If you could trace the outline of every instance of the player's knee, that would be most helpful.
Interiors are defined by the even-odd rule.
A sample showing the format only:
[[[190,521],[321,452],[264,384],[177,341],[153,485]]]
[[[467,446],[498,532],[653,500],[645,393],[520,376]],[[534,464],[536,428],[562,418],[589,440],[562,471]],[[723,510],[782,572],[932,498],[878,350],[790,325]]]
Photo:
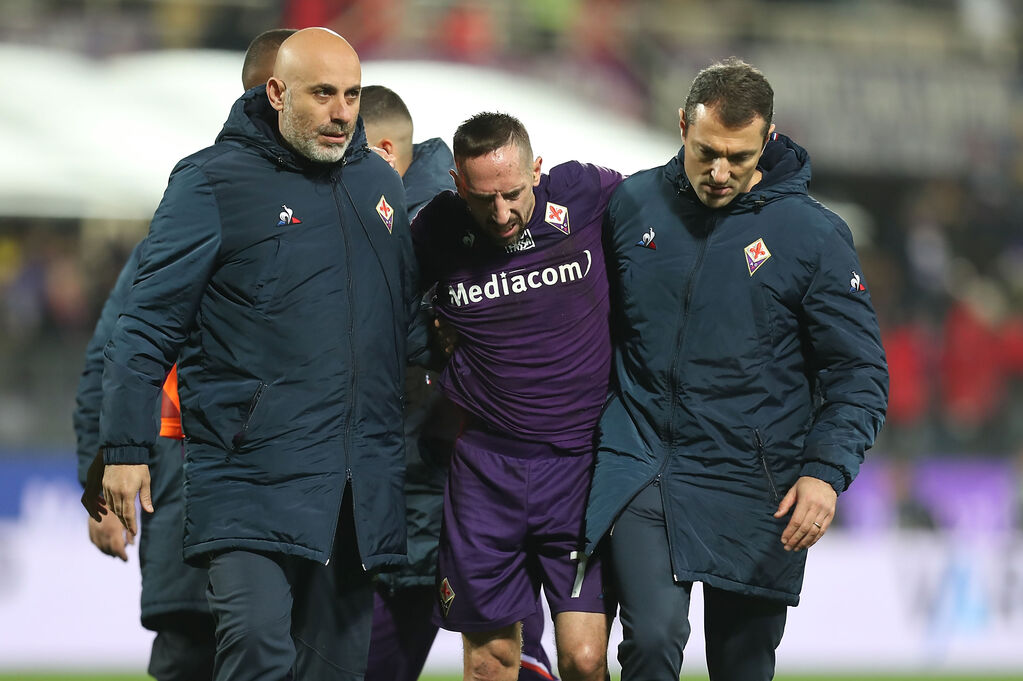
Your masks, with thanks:
[[[465,678],[473,681],[514,681],[518,677],[519,659],[519,647],[515,641],[502,639],[495,639],[478,646],[466,645],[466,659]]]
[[[466,671],[466,679],[473,681],[514,681],[518,675],[518,663],[509,661],[506,656],[497,656],[489,654],[475,654],[469,658]]]
[[[607,663],[606,654],[606,647],[596,642],[574,645],[571,650],[559,651],[558,662],[559,671],[564,681],[604,681]]]

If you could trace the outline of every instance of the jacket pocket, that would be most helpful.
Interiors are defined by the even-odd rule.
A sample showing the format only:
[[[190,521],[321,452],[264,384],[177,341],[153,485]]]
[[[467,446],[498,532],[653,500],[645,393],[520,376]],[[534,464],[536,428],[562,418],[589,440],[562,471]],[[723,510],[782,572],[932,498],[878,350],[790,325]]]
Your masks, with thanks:
[[[772,353],[777,339],[777,332],[773,306],[776,304],[770,290],[764,284],[752,282],[753,291],[751,297],[752,308],[751,313],[761,345]]]
[[[237,453],[247,440],[250,426],[254,414],[268,386],[261,380],[250,400],[248,408],[240,430],[232,437],[233,450]]]
[[[263,266],[253,286],[253,305],[257,308],[262,308],[268,305],[273,299],[281,280],[286,275],[290,250],[287,243],[278,236],[260,244],[258,256],[263,262]]]
[[[775,503],[779,502],[780,498],[773,474],[767,460],[766,452],[763,440],[759,430],[755,428],[753,431],[754,441],[759,463],[766,479],[768,490],[772,498]]]

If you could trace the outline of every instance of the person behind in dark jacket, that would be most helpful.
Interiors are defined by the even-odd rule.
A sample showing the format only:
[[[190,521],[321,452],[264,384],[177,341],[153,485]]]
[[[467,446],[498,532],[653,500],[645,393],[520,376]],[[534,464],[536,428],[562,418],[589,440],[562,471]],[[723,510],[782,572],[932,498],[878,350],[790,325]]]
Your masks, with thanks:
[[[363,678],[372,616],[372,588],[366,571],[405,562],[402,393],[405,362],[425,346],[417,324],[418,294],[403,188],[395,172],[366,146],[363,125],[358,118],[361,70],[357,53],[334,32],[318,28],[299,31],[283,42],[266,88],[251,88],[236,102],[216,144],[178,162],[145,240],[128,297],[104,351],[100,442],[104,455],[103,499],[131,533],[135,532],[134,499],[150,512],[148,463],[155,433],[153,422],[161,381],[177,358],[182,424],[186,439],[184,559],[208,567],[208,597],[218,633],[214,678]]]
[[[247,90],[258,85],[265,85],[273,73],[273,68],[280,45],[289,37],[295,33],[296,29],[282,28],[275,28],[262,32],[251,41],[244,55],[241,76],[243,89]]]
[[[520,665],[522,621],[536,612],[541,583],[554,618],[559,672],[565,680],[604,680],[608,617],[600,561],[582,556],[582,517],[592,469],[594,429],[606,395],[611,356],[606,275],[600,242],[602,218],[610,195],[623,177],[617,172],[572,160],[541,174],[542,158],[533,156],[528,134],[520,121],[506,114],[483,112],[460,124],[453,137],[457,192],[441,193],[415,216],[413,238],[425,288],[436,284],[435,311],[461,337],[438,381],[446,397],[461,407],[465,417],[449,465],[439,549],[436,621],[445,629],[462,632],[464,678],[516,679]]]
[[[155,632],[147,672],[158,681],[212,679],[215,650],[214,624],[206,597],[207,571],[182,562],[181,553],[184,519],[183,482],[183,433],[181,429],[176,370],[172,369],[163,387],[159,437],[154,444],[150,466],[153,512],[142,515],[139,554],[141,574],[141,625]],[[79,478],[85,489],[82,502],[92,510],[87,522],[90,541],[102,552],[127,562],[126,542],[134,541],[114,514],[101,514],[90,500],[100,493],[103,455],[98,450],[103,351],[130,288],[141,253],[141,242],[131,253],[105,303],[86,352],[85,366],[79,383],[73,420],[76,433]],[[289,29],[273,29],[255,36],[243,58],[242,79],[244,90],[265,83],[272,74],[273,64],[280,43],[296,31]]]
[[[413,366],[407,368],[405,390],[406,481],[405,488],[410,566],[378,575],[374,597],[374,619],[366,681],[414,681],[418,679],[439,627],[431,620],[435,592],[437,555],[447,466],[461,422],[459,411],[439,392],[434,371]],[[360,112],[370,146],[384,151],[403,180],[410,219],[438,193],[456,189],[451,175],[455,164],[450,149],[440,137],[413,144],[413,120],[406,105],[397,93],[383,86],[371,85],[363,87]],[[544,626],[542,606],[524,620],[519,681],[541,681],[552,678],[550,663],[541,643]]]
[[[835,214],[806,194],[811,169],[806,151],[773,129],[773,90],[762,73],[734,57],[699,72],[679,113],[683,147],[667,165],[634,174],[619,186],[608,207],[605,230],[615,346],[611,395],[600,420],[597,460],[587,512],[587,551],[606,535],[625,637],[619,649],[623,680],[678,678],[690,628],[687,616],[693,581],[703,582],[706,649],[711,678],[726,681],[771,679],[788,607],[798,603],[807,550],[826,533],[834,517],[837,497],[852,481],[884,421],[888,387],[887,368],[876,319],[848,226]]]

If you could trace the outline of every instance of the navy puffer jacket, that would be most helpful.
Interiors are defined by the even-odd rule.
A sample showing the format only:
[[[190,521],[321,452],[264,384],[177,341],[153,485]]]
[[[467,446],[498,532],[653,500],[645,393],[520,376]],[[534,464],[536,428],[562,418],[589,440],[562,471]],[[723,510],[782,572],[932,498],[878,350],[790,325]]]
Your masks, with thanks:
[[[216,144],[177,163],[151,226],[130,293],[105,352],[101,440],[107,464],[146,462],[157,430],[154,417],[164,375],[176,358],[186,444],[184,557],[199,562],[210,552],[236,548],[283,553],[328,562],[344,489],[351,486],[359,548],[365,568],[405,563],[402,398],[407,339],[418,304],[404,193],[399,175],[367,147],[361,119],[345,157],[336,164],[313,164],[289,150],[277,139],[277,117],[262,88],[253,88],[236,102]]]
[[[647,483],[658,481],[665,506],[673,572],[677,581],[703,581],[715,587],[797,604],[807,552],[784,552],[779,538],[789,518],[772,518],[781,498],[801,475],[821,478],[841,492],[850,484],[884,420],[889,380],[877,322],[848,227],[839,217],[806,194],[811,169],[807,152],[780,134],[770,141],[760,162],[764,177],[753,189],[720,209],[709,209],[698,200],[683,170],[683,150],[664,166],[634,174],[616,191],[609,206],[605,244],[614,299],[612,328],[617,335],[612,377],[616,385],[600,420],[598,457],[587,515],[588,550],[607,532],[620,511]]]

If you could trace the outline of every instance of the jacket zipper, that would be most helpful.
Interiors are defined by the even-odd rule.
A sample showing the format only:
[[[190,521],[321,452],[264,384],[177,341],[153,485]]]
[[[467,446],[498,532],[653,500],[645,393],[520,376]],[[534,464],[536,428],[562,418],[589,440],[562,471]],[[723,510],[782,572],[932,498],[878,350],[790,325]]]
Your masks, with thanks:
[[[668,458],[666,458],[651,484],[658,487],[665,522],[668,545],[669,561],[671,565],[673,580],[677,583],[679,580],[673,552],[671,549],[672,529],[671,524],[671,516],[661,483],[662,476],[667,466]]]
[[[337,178],[333,190],[339,217],[339,223],[345,249],[346,289],[349,307],[348,331],[349,343],[349,364],[351,371],[349,406],[344,431],[345,488],[351,487],[352,495],[353,529],[358,546],[358,526],[356,520],[354,483],[351,462],[351,428],[356,405],[357,371],[355,351],[355,337],[353,283],[351,272],[351,252],[349,236],[343,225],[343,208],[338,198],[338,186],[344,180]],[[343,510],[344,490],[343,488],[339,508],[335,518],[326,565],[330,563],[330,557],[333,553],[334,539],[336,535],[338,518]],[[347,163],[347,157],[341,161],[342,169]]]
[[[674,439],[674,418],[677,400],[676,396],[680,383],[678,372],[679,361],[688,323],[688,311],[690,306],[697,275],[702,268],[702,264],[713,229],[712,226],[703,240],[695,262],[690,272],[682,299],[680,313],[681,320],[679,326],[675,351],[669,373],[671,403],[666,432],[669,438]]]
[[[713,229],[713,224],[707,231],[707,236],[703,239],[694,264],[687,279],[680,312],[681,320],[677,337],[677,342],[669,374],[669,378],[671,389],[670,396],[671,402],[666,433],[670,440],[674,441],[674,418],[678,401],[677,394],[681,382],[678,375],[678,366],[685,337],[688,323],[688,314],[695,286],[695,281],[700,271]],[[677,570],[671,548],[671,536],[670,514],[665,501],[663,492],[660,492],[662,511],[664,515],[669,549],[669,556],[674,581],[678,583]],[[668,464],[670,454],[666,454],[659,470],[652,482],[660,488],[661,477]],[[673,445],[668,445],[669,451]]]
[[[261,380],[258,386],[250,401],[246,416],[241,429],[231,440],[236,452],[246,440],[252,417],[253,414],[266,388],[266,383]]]
[[[754,437],[759,459],[766,478],[774,501],[778,502],[780,498],[769,467],[766,458],[765,448],[763,442],[759,429],[754,429]]]

